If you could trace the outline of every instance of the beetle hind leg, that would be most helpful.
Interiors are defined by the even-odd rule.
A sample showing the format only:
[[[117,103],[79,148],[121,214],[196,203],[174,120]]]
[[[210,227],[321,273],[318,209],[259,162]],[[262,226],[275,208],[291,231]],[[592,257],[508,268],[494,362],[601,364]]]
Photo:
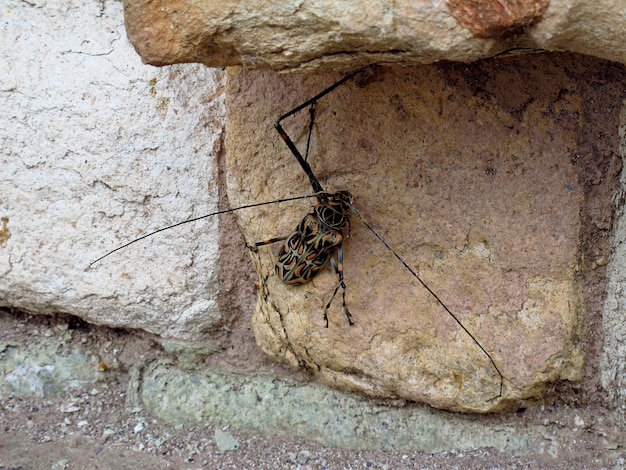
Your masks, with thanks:
[[[337,252],[337,261],[335,261],[334,257],[331,257],[330,261],[334,271],[338,277],[338,282],[324,310],[324,318],[326,327],[327,329],[329,324],[328,319],[328,311],[339,289],[342,288],[342,309],[348,321],[349,325],[355,325],[346,304],[346,285],[344,281],[343,270],[343,253],[342,248],[340,245]]]

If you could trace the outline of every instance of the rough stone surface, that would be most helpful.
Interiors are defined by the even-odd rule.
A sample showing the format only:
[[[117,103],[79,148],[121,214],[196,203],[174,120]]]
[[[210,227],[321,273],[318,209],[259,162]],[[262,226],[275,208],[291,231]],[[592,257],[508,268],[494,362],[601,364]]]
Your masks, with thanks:
[[[165,421],[180,425],[191,426],[207,422],[219,422],[259,432],[286,432],[290,435],[310,438],[329,446],[357,449],[412,449],[427,452],[442,452],[453,448],[460,451],[488,447],[511,451],[521,454],[544,452],[554,444],[533,429],[519,429],[506,425],[487,427],[467,416],[446,414],[423,406],[406,409],[381,404],[377,406],[363,397],[343,393],[315,385],[305,385],[253,375],[243,378],[236,375],[211,372],[190,372],[181,370],[169,361],[159,360],[143,364],[130,382],[129,406],[143,406]]]
[[[622,174],[622,186],[619,196],[621,205],[615,226],[613,238],[614,251],[607,270],[608,284],[603,316],[604,347],[603,356],[603,386],[608,391],[611,402],[615,409],[619,421],[622,426],[626,426],[626,319],[624,315],[624,310],[626,290],[626,214],[623,207],[626,183],[626,177]],[[621,144],[620,148],[622,158],[626,158],[626,100],[622,112],[619,133]]]
[[[232,434],[225,432],[220,429],[216,429],[214,433],[214,438],[217,447],[220,452],[224,452],[236,450],[239,446],[239,444]]]
[[[140,65],[124,38],[119,3],[84,3],[79,6],[52,2],[9,2],[1,12],[3,36],[16,39],[0,44],[0,112],[4,170],[0,175],[0,305],[45,314],[68,312],[97,323],[143,329],[171,337],[203,340],[191,354],[178,351],[178,343],[165,344],[187,368],[219,349],[223,363],[253,371],[262,356],[254,346],[245,309],[232,308],[242,292],[227,286],[246,286],[253,274],[242,261],[233,231],[220,225],[220,252],[227,268],[221,271],[221,290],[216,290],[217,229],[206,223],[170,232],[110,257],[92,271],[83,268],[101,253],[149,230],[212,210],[218,182],[208,158],[219,154],[223,114],[219,77],[201,66],[156,69]],[[546,149],[567,152],[577,169],[586,158],[587,169],[581,231],[590,225],[609,235],[612,213],[609,194],[598,190],[613,174],[612,166],[619,159],[616,118],[623,106],[624,84],[617,66],[572,55],[552,63],[541,56],[521,60],[515,69],[510,60],[434,68],[433,81],[417,72],[417,98],[449,87],[455,93],[437,104],[426,100],[419,106],[392,93],[395,112],[375,117],[381,122],[365,133],[355,147],[346,137],[343,156],[374,143],[383,156],[394,152],[388,138],[380,134],[390,116],[421,111],[432,123],[425,133],[420,129],[391,138],[410,143],[407,153],[426,135],[424,146],[439,138],[445,146],[456,138],[465,144],[471,131],[476,141],[496,163],[490,135],[501,119],[516,134],[536,125],[548,130]],[[305,79],[301,94],[279,98],[284,91],[280,81],[262,97],[275,108],[257,112],[257,103],[241,111],[250,113],[247,123],[250,153],[233,155],[240,167],[248,156],[271,149],[272,162],[282,166],[267,177],[272,184],[286,183],[270,197],[310,189],[283,145],[270,128],[275,117],[336,78]],[[604,291],[603,274],[609,246],[606,239],[580,236],[582,290],[596,291],[596,299],[587,307],[582,342],[587,350],[584,389],[587,397],[572,400],[603,399],[597,379],[601,375],[597,352],[602,350],[601,310],[593,308]],[[604,314],[606,332],[604,384],[623,417],[622,290],[618,249],[612,272],[613,282]],[[325,185],[343,187],[342,176],[329,171],[341,163],[319,161],[319,151],[329,131],[317,128],[311,162]],[[366,177],[352,185],[345,170],[346,187],[357,195],[357,206],[386,235],[388,218],[365,205],[364,192],[376,195]],[[448,110],[463,101],[467,112],[477,113],[471,120],[481,129],[441,125],[434,114],[437,109]],[[240,316],[235,328],[219,330],[219,340],[206,345],[206,331],[232,318],[215,307],[216,292],[227,297],[232,313]],[[421,270],[436,258],[428,244],[412,244],[405,232],[389,241],[405,240],[400,254],[413,253]],[[288,232],[307,209],[305,202],[290,219],[258,232],[253,241]],[[363,249],[356,226],[345,269],[365,269],[356,263],[355,253]],[[320,104],[320,125],[331,112],[351,112],[351,101],[334,104]],[[317,322],[313,331],[320,332],[322,302],[330,293],[324,284],[310,316]],[[503,342],[486,322],[477,336],[483,342]],[[331,312],[332,328],[346,327],[337,300]],[[560,37],[564,44],[586,36],[574,28]],[[526,361],[539,363],[548,351],[539,347],[536,360],[531,350],[524,351]],[[372,261],[366,272],[399,270]],[[361,296],[349,279],[348,305]],[[426,222],[419,222],[407,235],[423,232]],[[264,209],[248,211],[264,224]],[[529,119],[527,110],[537,112],[538,103],[551,104]],[[512,137],[493,132],[493,138],[515,143]],[[345,161],[369,168],[370,159]],[[582,45],[603,48],[602,38]],[[376,240],[366,231],[366,245],[377,246]],[[406,296],[403,283],[390,295]],[[546,118],[555,118],[560,126],[546,127]],[[575,145],[567,144],[572,132],[579,134]],[[481,233],[471,232],[468,241],[480,240]],[[311,286],[293,289],[296,296],[306,291]],[[370,84],[350,85],[366,92]],[[485,107],[497,115],[485,120]],[[538,311],[528,307],[526,321]],[[446,302],[456,287],[441,295]],[[286,373],[279,367],[270,366],[272,373]],[[590,284],[585,277],[591,273],[598,278]],[[326,273],[325,282],[332,286],[332,274]],[[542,90],[536,103],[534,86]],[[478,366],[486,366],[475,350]],[[186,155],[206,157],[183,161]],[[485,173],[498,168],[485,164]],[[378,106],[368,113],[383,113]],[[300,144],[305,125],[300,123]],[[458,127],[466,137],[455,136]],[[589,13],[579,5],[581,16]]]
[[[248,68],[314,72],[355,69],[372,63],[403,64],[431,63],[439,60],[472,61],[497,55],[537,50],[572,51],[626,63],[626,14],[621,0],[502,0],[446,1],[412,0],[377,2],[285,1],[281,2],[245,1],[174,0],[166,2],[154,2],[150,0],[125,0],[125,20],[131,41],[145,62],[158,65],[186,62],[199,62],[212,66],[242,65]]]
[[[457,0],[448,0],[447,4],[453,17],[465,28],[471,31],[473,36],[485,39],[491,38],[498,39],[521,33],[527,28],[541,19],[550,2],[546,0],[475,0],[471,1]]]
[[[582,160],[605,166],[594,160],[604,151],[589,145],[587,133],[597,111],[582,92],[602,82],[601,74],[586,75],[586,67],[557,54],[528,61],[502,61],[497,67],[445,65],[407,69],[376,67],[318,102],[309,162],[327,191],[347,189],[353,193],[357,209],[389,241],[490,353],[505,378],[503,396],[497,399],[499,379],[485,354],[358,220],[353,222],[351,236],[344,246],[347,302],[357,324],[348,327],[338,296],[330,310],[330,328],[325,329],[322,314],[336,281],[329,267],[304,287],[282,286],[274,274],[275,250],[270,247],[260,248],[255,260],[260,273],[259,305],[253,320],[257,342],[268,355],[296,367],[304,365],[329,385],[379,396],[397,396],[452,410],[489,411],[511,406],[542,393],[550,381],[580,381],[583,372],[582,321],[585,314],[580,276],[582,249],[580,245],[587,187],[579,173]],[[268,73],[232,72],[229,80],[228,195],[233,206],[311,193],[307,179],[272,127],[275,118],[334,82],[339,76],[278,78]],[[309,209],[310,201],[276,204],[237,213],[248,243],[288,234]],[[308,127],[307,111],[285,122],[287,132],[303,150]],[[614,108],[601,110],[612,124],[618,120],[621,98]]]
[[[13,40],[0,42],[0,139],[2,146],[0,181],[0,304],[36,313],[68,312],[95,323],[141,329],[177,338],[198,338],[224,320],[217,308],[218,229],[215,223],[185,226],[186,239],[176,229],[158,236],[156,245],[150,240],[119,252],[86,271],[90,262],[119,245],[153,230],[215,209],[217,196],[215,157],[220,150],[223,121],[222,73],[197,64],[161,69],[142,65],[125,37],[120,3],[83,2],[78,4],[52,2],[11,2],[3,8],[2,36]]]
[[[65,352],[57,338],[51,340],[36,341],[29,345],[22,345],[10,341],[0,343],[0,372],[3,379],[0,385],[0,396],[14,395],[22,397],[35,397],[49,399],[57,398],[69,391],[82,388],[102,378],[102,373],[97,370],[98,359],[95,355],[87,356],[75,349]],[[55,334],[64,333],[64,329],[59,329]]]

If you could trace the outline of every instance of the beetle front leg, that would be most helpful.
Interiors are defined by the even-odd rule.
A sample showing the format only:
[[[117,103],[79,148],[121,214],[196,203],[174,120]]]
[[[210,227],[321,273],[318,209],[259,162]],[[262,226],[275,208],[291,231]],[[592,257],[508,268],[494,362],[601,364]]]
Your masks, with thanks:
[[[284,241],[288,238],[288,236],[285,236],[281,237],[277,237],[259,242],[257,242],[253,245],[247,245],[248,249],[252,250],[251,251],[256,253],[259,246],[263,246],[272,244]]]

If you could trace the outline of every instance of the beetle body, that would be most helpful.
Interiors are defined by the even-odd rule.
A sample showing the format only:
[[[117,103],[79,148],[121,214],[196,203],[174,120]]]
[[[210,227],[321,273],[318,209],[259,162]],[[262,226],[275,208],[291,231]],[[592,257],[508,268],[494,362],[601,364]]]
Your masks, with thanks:
[[[279,252],[275,266],[275,271],[279,279],[287,285],[299,285],[309,282],[324,266],[329,259],[337,278],[337,284],[331,297],[324,310],[324,320],[328,328],[328,310],[339,288],[343,290],[342,294],[343,298],[342,308],[350,325],[354,324],[345,302],[345,293],[346,287],[343,276],[343,257],[342,244],[344,237],[344,231],[350,229],[350,213],[352,209],[353,196],[347,191],[340,191],[333,194],[323,192],[316,194],[318,202],[313,208],[312,212],[306,215],[289,236],[276,238],[256,243],[256,246],[271,244],[281,241],[285,241]]]
[[[323,268],[326,263],[341,247],[344,236],[343,231],[350,228],[349,213],[353,197],[345,190],[332,195],[323,194],[319,196],[320,202],[314,206],[313,211],[304,217],[292,233],[288,236],[279,253],[275,267],[276,273],[281,281],[288,285],[299,285],[308,282]]]

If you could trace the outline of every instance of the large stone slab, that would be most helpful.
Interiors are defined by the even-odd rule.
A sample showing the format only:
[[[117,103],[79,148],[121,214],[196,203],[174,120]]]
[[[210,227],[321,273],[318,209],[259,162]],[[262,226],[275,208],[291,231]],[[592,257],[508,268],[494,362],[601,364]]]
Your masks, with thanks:
[[[584,306],[579,282],[582,189],[574,156],[586,151],[580,139],[586,110],[578,88],[585,80],[582,70],[568,65],[567,73],[557,57],[526,63],[507,61],[496,67],[446,65],[410,68],[373,68],[318,101],[309,162],[327,191],[346,189],[353,193],[356,207],[439,297],[490,354],[504,377],[504,393],[498,398],[500,379],[485,353],[361,222],[355,220],[344,248],[348,306],[356,324],[349,326],[342,312],[340,296],[330,308],[330,328],[324,328],[323,311],[337,280],[329,267],[310,283],[296,287],[282,285],[273,273],[277,247],[261,247],[253,257],[259,270],[259,303],[253,321],[258,344],[269,356],[295,367],[306,367],[328,385],[384,397],[401,397],[452,410],[485,412],[518,405],[524,400],[541,395],[550,381],[581,380],[584,360],[580,337]],[[339,79],[340,75],[283,78],[269,73],[231,71],[229,79],[227,158],[229,199],[234,206],[312,193],[308,180],[271,125],[276,118]],[[312,199],[238,211],[239,223],[249,244],[289,233],[310,208]],[[306,110],[283,122],[288,133],[304,150],[309,120]]]
[[[247,68],[313,72],[354,69],[372,63],[401,64],[431,63],[442,60],[471,61],[503,54],[530,52],[538,49],[577,52],[626,63],[626,19],[622,0],[476,0],[472,1],[452,0],[435,2],[427,0],[375,1],[253,1],[171,0],[165,3],[146,0],[125,0],[125,20],[131,41],[145,62],[156,65],[192,62],[200,62],[210,66],[243,65]]]
[[[3,12],[2,37],[12,39],[0,42],[0,138],[2,145],[0,180],[0,305],[38,313],[68,312],[95,323],[146,330],[168,336],[197,339],[223,321],[217,302],[218,229],[215,223],[185,227],[186,239],[175,230],[162,234],[156,243],[144,243],[120,252],[86,271],[88,264],[114,247],[162,226],[215,210],[217,195],[215,156],[220,150],[224,111],[221,84],[222,73],[197,64],[161,69],[142,65],[127,40],[123,26],[121,4],[92,2],[73,5],[51,2],[41,4],[17,3]]]

